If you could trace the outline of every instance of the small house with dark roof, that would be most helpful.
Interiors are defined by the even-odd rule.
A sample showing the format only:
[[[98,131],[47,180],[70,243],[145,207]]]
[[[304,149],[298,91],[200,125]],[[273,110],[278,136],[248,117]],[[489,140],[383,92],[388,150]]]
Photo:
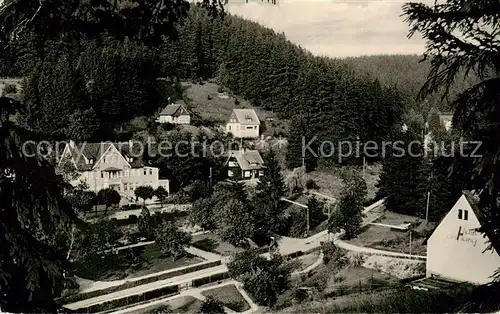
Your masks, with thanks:
[[[493,276],[500,266],[500,254],[494,249],[490,249],[488,238],[476,230],[486,222],[482,214],[477,205],[478,201],[477,195],[468,191],[464,191],[462,195],[451,209],[442,220],[427,240],[427,258],[426,273],[427,277],[434,277],[452,281],[465,282],[469,282],[475,284],[486,284],[493,281]]]
[[[262,177],[264,174],[264,168],[265,170],[264,162],[259,152],[256,150],[240,149],[242,150],[234,150],[229,152],[227,161],[225,165],[226,165],[228,173],[228,178],[235,180],[246,180],[258,178]]]
[[[58,169],[64,167],[69,163],[79,176],[70,183],[76,185],[80,183],[86,183],[89,189],[97,193],[100,189],[110,188],[115,189],[124,198],[130,201],[135,199],[134,190],[139,186],[149,185],[155,189],[162,185],[169,192],[169,180],[165,179],[159,179],[159,173],[158,168],[147,165],[143,162],[141,148],[138,142],[135,146],[132,141],[121,143],[101,142],[103,143],[76,143],[70,140],[65,146],[57,165]]]
[[[181,100],[176,103],[170,104],[165,107],[160,113],[158,117],[157,122],[161,123],[182,124],[190,124],[190,114],[186,108],[184,103]]]
[[[260,121],[254,109],[233,109],[233,110],[226,125],[226,132],[231,133],[234,137],[239,138],[258,138],[260,130]]]

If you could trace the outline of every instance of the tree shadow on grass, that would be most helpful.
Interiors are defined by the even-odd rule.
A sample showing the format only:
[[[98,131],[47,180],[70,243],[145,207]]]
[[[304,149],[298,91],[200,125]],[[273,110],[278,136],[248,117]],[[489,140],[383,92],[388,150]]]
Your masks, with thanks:
[[[192,243],[192,247],[193,245],[194,247],[204,251],[211,252],[215,253],[218,246],[219,246],[219,242],[214,239],[207,238],[203,238],[205,239],[202,239]]]

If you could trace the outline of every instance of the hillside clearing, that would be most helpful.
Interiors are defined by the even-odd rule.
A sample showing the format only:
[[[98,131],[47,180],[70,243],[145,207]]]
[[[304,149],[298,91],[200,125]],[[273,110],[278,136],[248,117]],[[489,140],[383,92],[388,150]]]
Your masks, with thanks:
[[[189,109],[196,115],[207,121],[223,124],[227,121],[233,109],[240,108],[254,109],[256,112],[261,122],[261,134],[265,136],[282,135],[286,134],[288,125],[288,121],[284,120],[279,120],[273,112],[254,106],[250,102],[232,94],[215,83],[211,82],[205,82],[202,84],[183,82],[182,85],[185,90],[184,95]]]

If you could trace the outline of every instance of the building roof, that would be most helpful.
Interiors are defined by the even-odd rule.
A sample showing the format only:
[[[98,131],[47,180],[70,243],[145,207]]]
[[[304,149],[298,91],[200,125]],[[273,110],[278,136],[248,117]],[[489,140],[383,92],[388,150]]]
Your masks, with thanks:
[[[105,142],[99,143],[88,143],[75,143],[73,148],[71,144],[67,144],[74,162],[78,171],[90,171],[94,166],[108,150],[112,144],[129,163],[132,168],[142,168],[144,165],[142,158],[138,158],[134,151],[133,143],[126,142],[118,143]]]
[[[486,222],[486,218],[482,212],[479,208],[478,204],[479,202],[479,196],[476,192],[472,191],[464,190],[463,189],[462,194],[464,196],[471,207],[480,224],[480,225],[484,225]],[[445,218],[446,214],[436,225],[423,242],[423,245],[426,245],[428,240],[432,235],[434,232],[442,222]]]
[[[185,109],[184,102],[182,101],[178,101],[177,103],[168,105],[161,111],[159,115],[162,116],[171,116],[178,112],[181,107],[187,114],[188,112],[186,108]]]
[[[109,167],[103,170],[104,171],[108,171],[106,172],[111,171],[118,171],[122,170],[116,167]]]
[[[245,125],[260,125],[260,121],[254,109],[233,109],[233,111],[231,114],[230,119],[234,117],[238,122],[239,123]]]
[[[258,150],[250,150],[244,149],[246,150],[237,150],[229,152],[229,157],[235,157],[239,165],[242,170],[253,170],[262,169],[264,166],[264,162]]]
[[[453,114],[440,114],[440,118],[444,121],[452,121],[453,117]]]
[[[486,224],[487,220],[484,214],[479,208],[479,194],[473,191],[469,191],[465,190],[461,192],[465,197],[470,205],[480,224],[482,225]]]

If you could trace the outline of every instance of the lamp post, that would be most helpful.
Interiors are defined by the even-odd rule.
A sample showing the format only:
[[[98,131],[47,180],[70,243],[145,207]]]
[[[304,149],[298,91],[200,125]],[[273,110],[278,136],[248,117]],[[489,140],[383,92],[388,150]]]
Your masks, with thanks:
[[[410,244],[409,249],[409,254],[411,257],[412,251],[412,231],[410,228],[410,241],[409,246]]]
[[[310,216],[309,212],[309,208],[307,205],[306,209],[307,217],[307,235],[309,235],[310,224],[309,219],[310,219],[309,215]]]
[[[427,196],[426,210],[426,214],[425,219],[426,225],[428,222],[429,206],[430,200],[430,191],[428,191]]]

